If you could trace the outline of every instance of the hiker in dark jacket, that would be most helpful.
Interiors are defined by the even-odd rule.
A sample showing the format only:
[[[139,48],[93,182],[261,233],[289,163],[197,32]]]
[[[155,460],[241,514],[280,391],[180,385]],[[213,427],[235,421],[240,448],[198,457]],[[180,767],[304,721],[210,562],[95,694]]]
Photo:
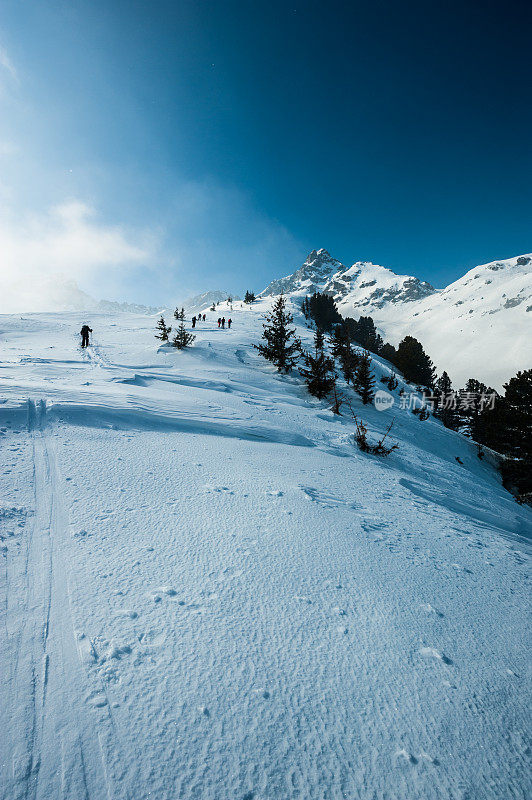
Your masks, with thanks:
[[[196,322],[196,316],[193,316],[192,319],[192,328],[195,328]]]
[[[221,327],[224,328],[225,328],[225,317],[222,317],[221,323]]]
[[[207,320],[206,319],[206,314],[203,314],[203,321]]]
[[[84,324],[81,329],[80,333],[82,338],[81,347],[84,348],[89,346],[89,334],[92,333],[92,329],[86,324]]]

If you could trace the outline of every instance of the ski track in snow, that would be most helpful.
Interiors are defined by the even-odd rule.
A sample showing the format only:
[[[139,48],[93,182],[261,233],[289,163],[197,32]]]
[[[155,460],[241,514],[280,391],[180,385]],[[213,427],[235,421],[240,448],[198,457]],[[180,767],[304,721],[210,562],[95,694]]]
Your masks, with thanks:
[[[192,350],[179,354],[155,344],[152,318],[94,316],[95,344],[82,352],[72,332],[79,328],[77,315],[32,315],[1,318],[5,346],[0,365],[0,541],[2,560],[2,709],[8,711],[0,746],[0,799],[66,798],[95,800],[200,798],[249,800],[341,798],[412,800],[527,798],[532,792],[529,770],[528,563],[530,512],[514,503],[491,468],[477,459],[473,445],[431,420],[424,424],[406,412],[394,411],[400,449],[384,462],[354,450],[351,424],[308,397],[296,378],[276,375],[251,347],[261,331],[257,312],[234,309],[231,332],[204,325]],[[361,405],[359,411],[375,432],[382,432],[391,417]]]

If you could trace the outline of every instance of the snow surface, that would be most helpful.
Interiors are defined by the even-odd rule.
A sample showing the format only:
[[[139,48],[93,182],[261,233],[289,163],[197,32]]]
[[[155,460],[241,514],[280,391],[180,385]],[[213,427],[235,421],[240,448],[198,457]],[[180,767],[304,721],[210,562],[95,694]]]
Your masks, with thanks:
[[[353,446],[351,419],[334,417],[325,404],[310,399],[298,376],[279,376],[251,346],[259,339],[264,302],[216,311],[234,319],[233,329],[219,330],[210,318],[196,330],[195,346],[182,353],[157,344],[153,316],[92,315],[93,345],[79,350],[79,314],[1,316],[0,404],[2,589],[0,798],[61,798],[249,800],[343,798],[414,800],[528,798],[532,792],[529,765],[530,690],[528,561],[531,513],[505,492],[493,467],[478,458],[473,444],[433,419],[423,422],[397,404],[383,413],[350,398],[373,435],[383,432],[393,416],[399,449],[384,460],[361,453]],[[374,360],[377,377],[390,369]]]

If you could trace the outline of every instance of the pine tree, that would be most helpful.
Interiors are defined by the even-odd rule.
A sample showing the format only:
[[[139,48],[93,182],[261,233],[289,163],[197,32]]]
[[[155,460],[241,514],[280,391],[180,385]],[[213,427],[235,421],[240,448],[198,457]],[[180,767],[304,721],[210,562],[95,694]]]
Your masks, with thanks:
[[[306,366],[299,369],[300,373],[304,378],[308,388],[309,393],[319,399],[326,397],[335,387],[336,377],[334,370],[334,360],[325,353],[324,344],[324,336],[321,330],[317,329],[314,339],[314,354],[307,352],[303,353],[304,361]]]
[[[373,319],[370,317],[365,317],[361,316],[358,321],[350,319],[349,323],[353,339],[365,349],[374,353],[379,354],[384,344],[382,338],[376,329]]]
[[[173,346],[179,349],[183,349],[189,346],[195,339],[195,335],[189,333],[186,329],[183,321],[181,321],[176,333],[172,342]]]
[[[421,385],[428,388],[432,388],[435,378],[435,372],[433,364],[431,360],[425,352],[420,342],[411,336],[406,336],[401,342],[398,347],[395,360],[395,364],[402,373],[406,380],[412,383]]]
[[[246,290],[244,302],[247,304],[253,303],[255,300],[255,295],[254,293],[247,290]]]
[[[331,340],[332,352],[335,358],[338,358],[344,378],[347,383],[353,382],[356,369],[359,363],[359,355],[353,348],[348,327],[344,322],[342,325],[337,325],[334,329],[333,335]]]
[[[178,321],[184,321],[185,319],[185,311],[182,307],[180,311],[176,306],[176,308],[174,312],[174,318]]]
[[[337,309],[335,302],[331,296],[323,293],[315,292],[310,298],[306,298],[307,302],[308,315],[304,314],[312,319],[317,326],[328,332],[332,331],[334,325],[343,321]]]
[[[383,358],[387,360],[391,363],[395,365],[396,363],[397,352],[394,346],[386,342],[382,346],[379,355]]]
[[[356,372],[354,382],[354,387],[357,392],[362,398],[363,404],[367,404],[373,400],[374,394],[373,388],[375,379],[371,369],[371,358],[368,351],[364,351],[361,357]]]
[[[454,430],[458,430],[460,426],[460,419],[457,406],[457,394],[453,391],[451,381],[446,371],[444,371],[441,376],[437,379],[434,392],[434,413],[442,422],[445,427]]]
[[[275,302],[271,312],[266,315],[266,322],[263,326],[262,338],[266,341],[255,346],[263,357],[275,364],[279,372],[289,372],[296,364],[299,358],[301,350],[301,343],[295,335],[295,330],[289,327],[293,321],[293,317],[286,309],[286,298],[281,294]]]
[[[156,324],[156,328],[158,332],[155,336],[158,339],[164,342],[168,341],[169,337],[169,333],[170,333],[172,329],[170,326],[166,326],[164,318],[161,316],[159,320],[158,320]]]
[[[507,456],[501,467],[504,485],[516,493],[521,500],[532,503],[532,369],[517,373],[508,383],[504,384],[505,393],[504,397],[496,397],[492,409],[489,405],[479,412],[475,430],[477,440]]]
[[[485,405],[485,398],[497,393],[492,389],[482,382],[475,379],[469,379],[466,384],[465,388],[459,392],[460,422],[464,433],[476,441],[481,442],[482,436],[480,415]]]

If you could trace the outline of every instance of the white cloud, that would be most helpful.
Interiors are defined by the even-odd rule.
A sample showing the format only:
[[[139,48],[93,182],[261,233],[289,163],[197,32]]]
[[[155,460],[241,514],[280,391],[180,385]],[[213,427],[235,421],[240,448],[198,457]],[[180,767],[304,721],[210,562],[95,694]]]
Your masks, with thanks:
[[[54,207],[42,215],[33,214],[21,219],[10,213],[0,215],[0,312],[27,310],[52,310],[58,275],[71,286],[78,281],[97,285],[100,279],[109,280],[109,275],[122,277],[130,271],[152,259],[154,240],[149,234],[140,234],[135,237],[120,227],[100,222],[91,206],[77,200],[72,200]]]
[[[4,47],[0,46],[0,68],[3,72],[8,74],[11,79],[18,83],[18,75],[17,71]]]

